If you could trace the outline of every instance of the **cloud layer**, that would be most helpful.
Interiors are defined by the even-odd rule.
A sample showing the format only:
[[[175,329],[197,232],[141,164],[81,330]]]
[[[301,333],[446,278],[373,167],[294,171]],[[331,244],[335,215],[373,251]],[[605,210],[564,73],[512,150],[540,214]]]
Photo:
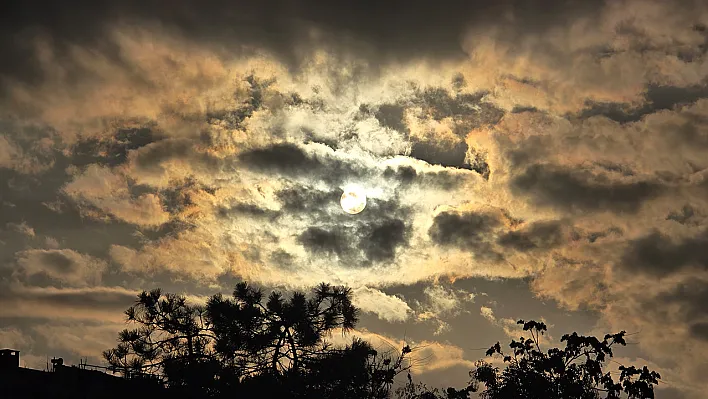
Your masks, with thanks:
[[[708,275],[707,230],[708,72],[708,7],[697,1],[516,2],[460,2],[444,9],[421,2],[392,3],[375,11],[361,4],[345,9],[299,2],[269,1],[236,9],[217,0],[197,7],[178,0],[168,11],[156,2],[93,3],[76,14],[68,6],[38,14],[21,12],[33,2],[25,2],[3,32],[0,50],[9,61],[0,68],[3,116],[0,120],[0,270],[3,336],[20,346],[17,331],[65,317],[88,326],[106,319],[117,321],[136,290],[159,286],[201,297],[243,278],[268,287],[305,288],[322,281],[353,286],[356,302],[382,329],[431,324],[442,341],[456,318],[474,314],[501,331],[513,332],[508,318],[488,304],[477,304],[473,292],[437,284],[443,279],[525,279],[534,296],[554,301],[557,311],[595,311],[598,329],[643,331],[637,354],[671,375],[673,384],[690,398],[700,396],[708,351]],[[367,208],[356,216],[343,213],[337,200],[348,184],[363,186],[368,198]],[[79,352],[80,338],[41,336],[34,346]],[[386,291],[392,286],[421,288],[416,300]],[[455,364],[469,365],[461,352],[442,342],[430,346],[454,354]]]

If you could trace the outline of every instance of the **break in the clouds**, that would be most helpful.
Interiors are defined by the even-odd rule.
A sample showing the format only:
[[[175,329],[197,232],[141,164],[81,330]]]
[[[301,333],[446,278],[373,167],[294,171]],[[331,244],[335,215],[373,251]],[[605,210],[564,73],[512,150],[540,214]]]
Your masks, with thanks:
[[[452,327],[468,316],[502,333],[516,333],[509,321],[523,317],[503,307],[516,293],[504,292],[479,304],[475,291],[447,285],[466,281],[524,279],[532,296],[552,304],[551,314],[591,314],[597,329],[642,331],[634,356],[651,361],[686,398],[698,398],[706,387],[699,376],[708,369],[708,316],[704,311],[708,281],[706,245],[708,120],[707,6],[699,1],[455,2],[445,5],[398,1],[371,9],[364,3],[346,6],[273,1],[240,5],[210,0],[198,6],[179,1],[166,8],[156,2],[70,2],[58,7],[37,7],[30,1],[16,7],[2,28],[0,154],[0,329],[11,343],[67,354],[89,355],[81,342],[105,343],[101,321],[117,322],[136,291],[156,286],[200,298],[244,279],[268,287],[305,288],[323,281],[351,286],[370,330],[385,336],[409,325],[418,342],[463,339]],[[338,200],[347,186],[358,185],[368,198],[365,211],[353,216],[343,211]],[[91,340],[39,335],[37,325],[60,325],[73,325],[102,338]],[[463,341],[432,345],[457,360],[428,370],[470,365],[476,354],[463,352]]]

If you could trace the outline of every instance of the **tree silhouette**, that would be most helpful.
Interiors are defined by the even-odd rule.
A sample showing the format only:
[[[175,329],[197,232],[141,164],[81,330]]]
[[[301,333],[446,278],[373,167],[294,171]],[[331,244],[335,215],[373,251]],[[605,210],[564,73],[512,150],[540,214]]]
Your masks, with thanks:
[[[261,290],[252,287],[245,283],[239,283],[234,290],[232,299],[227,299],[219,294],[210,297],[206,307],[206,316],[215,337],[215,350],[224,362],[234,368],[236,372],[242,375],[267,372],[281,373],[288,372],[298,372],[311,361],[328,349],[328,344],[322,340],[324,336],[337,328],[342,328],[345,333],[353,328],[358,320],[357,316],[358,310],[351,304],[351,290],[343,287],[333,287],[324,283],[318,286],[309,300],[302,292],[295,292],[287,301],[277,290],[271,293],[265,305],[262,304],[263,294]]]
[[[519,341],[512,340],[509,346],[512,352],[504,353],[499,341],[486,352],[486,356],[500,356],[506,367],[502,370],[483,360],[478,361],[476,369],[470,371],[471,383],[464,389],[448,388],[444,393],[436,389],[431,389],[422,384],[415,384],[409,379],[408,385],[396,391],[398,399],[468,399],[471,392],[479,392],[480,399],[600,399],[619,399],[623,392],[628,399],[654,398],[654,387],[660,378],[660,374],[649,370],[645,365],[642,369],[620,365],[619,370],[619,379],[615,381],[611,372],[603,372],[603,366],[613,356],[612,347],[616,345],[626,345],[624,331],[614,334],[608,334],[601,340],[592,336],[582,336],[575,333],[564,335],[560,341],[565,343],[564,349],[552,348],[543,353],[540,344],[540,338],[547,330],[547,326],[542,322],[520,320],[516,323],[523,325],[523,330],[529,332],[531,338],[521,337]]]
[[[485,388],[480,394],[481,398],[490,399],[522,398],[535,399],[595,399],[599,398],[618,399],[623,392],[629,399],[640,398],[654,398],[653,386],[659,383],[660,375],[645,366],[641,369],[619,365],[620,376],[616,382],[611,372],[604,371],[603,367],[613,355],[612,348],[616,345],[626,345],[625,330],[615,334],[608,334],[601,340],[593,336],[583,336],[575,333],[563,335],[560,341],[565,343],[565,348],[552,348],[543,353],[540,344],[540,338],[547,330],[545,323],[541,322],[520,320],[516,323],[523,325],[523,330],[529,332],[531,338],[521,337],[519,341],[512,340],[509,346],[512,352],[505,353],[498,342],[486,352],[487,356],[500,356],[507,367],[502,370],[485,361],[478,362],[477,368],[470,373],[472,381],[469,387],[472,391],[476,391],[481,383]]]
[[[131,377],[148,373],[160,375],[168,386],[189,397],[256,395],[261,397],[324,398],[362,398],[381,399],[388,398],[395,375],[406,369],[405,356],[412,351],[406,346],[398,355],[380,354],[367,342],[356,339],[346,347],[334,347],[324,339],[336,329],[346,333],[355,327],[358,309],[351,304],[351,289],[321,284],[315,288],[309,298],[303,292],[295,292],[287,299],[278,291],[271,292],[265,304],[263,291],[245,283],[239,283],[229,299],[218,293],[210,297],[205,306],[189,305],[184,296],[163,293],[159,289],[140,293],[135,304],[126,310],[127,321],[136,327],[119,332],[117,347],[104,352],[104,357],[112,367]]]
[[[118,344],[116,348],[104,351],[103,356],[113,368],[119,370],[129,377],[141,376],[147,374],[169,378],[170,386],[197,386],[202,389],[209,390],[213,374],[218,368],[215,359],[212,345],[213,337],[205,320],[205,311],[204,307],[186,304],[186,297],[168,293],[164,294],[159,288],[139,294],[136,304],[127,309],[125,313],[128,322],[138,326],[136,328],[122,330],[118,335]]]
[[[177,397],[253,397],[310,399],[389,399],[396,375],[411,368],[406,356],[413,351],[407,345],[398,353],[380,353],[368,342],[358,339],[343,347],[333,346],[325,339],[338,328],[344,334],[355,327],[359,310],[351,303],[351,289],[320,284],[307,296],[301,292],[294,292],[288,297],[274,290],[264,301],[264,291],[240,282],[229,299],[218,293],[210,297],[205,306],[188,304],[184,296],[167,293],[157,289],[139,294],[136,303],[125,311],[127,321],[135,326],[118,333],[118,346],[104,352],[104,357],[113,368],[132,378],[153,374],[160,376]],[[617,380],[604,368],[612,356],[614,345],[626,345],[624,331],[600,339],[575,333],[563,335],[561,341],[566,347],[541,350],[540,337],[548,330],[543,322],[518,320],[530,337],[511,341],[507,354],[498,342],[487,351],[485,355],[497,357],[505,364],[503,369],[481,359],[470,373],[471,381],[465,388],[431,389],[422,384],[414,384],[409,372],[409,383],[395,392],[400,399],[466,399],[475,391],[484,399],[619,399],[622,394],[630,399],[653,398],[660,375],[646,368],[619,366]]]

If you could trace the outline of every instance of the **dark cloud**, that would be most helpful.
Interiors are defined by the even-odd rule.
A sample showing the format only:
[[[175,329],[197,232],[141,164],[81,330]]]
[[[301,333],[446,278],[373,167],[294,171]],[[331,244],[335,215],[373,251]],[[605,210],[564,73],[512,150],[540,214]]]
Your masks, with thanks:
[[[549,137],[533,135],[524,139],[521,143],[514,143],[502,136],[496,137],[502,147],[505,148],[504,153],[505,158],[509,160],[513,170],[523,169],[547,157],[550,151],[550,147],[547,141]]]
[[[317,159],[313,159],[297,146],[289,143],[282,143],[263,148],[254,149],[243,153],[239,155],[239,159],[248,167],[265,171],[271,171],[286,175],[308,174],[316,171],[320,171],[323,167],[322,163]]]
[[[512,248],[519,251],[528,251],[540,249],[546,250],[557,247],[565,242],[565,238],[563,234],[563,226],[561,222],[557,221],[544,221],[540,222],[535,222],[526,228],[521,230],[507,232],[499,237],[498,242],[501,246]]]
[[[704,231],[697,235],[683,240],[676,240],[657,231],[630,242],[621,260],[620,266],[631,272],[640,272],[661,277],[671,274],[688,267],[698,267],[704,269],[708,268],[708,231]]]
[[[490,241],[489,235],[501,226],[501,222],[496,215],[489,213],[465,212],[466,213],[448,212],[447,211],[436,215],[430,228],[428,234],[435,243],[445,246],[453,246],[464,250],[468,250],[474,252],[476,256],[487,257],[500,257],[501,255],[493,251]]]
[[[31,33],[42,32],[60,44],[75,43],[111,51],[116,62],[122,61],[119,52],[106,44],[107,28],[116,22],[159,23],[167,29],[174,30],[194,40],[226,47],[233,52],[243,52],[243,47],[269,50],[291,65],[298,65],[301,60],[303,46],[323,45],[336,52],[344,47],[362,57],[402,61],[421,58],[461,58],[465,56],[460,45],[461,39],[468,27],[483,29],[493,21],[506,27],[504,38],[512,42],[528,33],[541,33],[575,16],[594,16],[600,8],[596,1],[578,3],[559,0],[502,0],[452,1],[443,6],[423,1],[393,1],[383,4],[367,1],[352,3],[324,3],[313,0],[271,0],[235,3],[224,0],[207,0],[198,5],[187,0],[175,0],[167,7],[159,0],[127,0],[123,2],[75,0],[63,1],[61,6],[36,0],[3,4],[4,21],[0,35],[0,49],[9,62],[3,63],[0,73],[23,77],[27,81],[41,74],[41,67],[33,64],[29,47],[17,45]],[[311,28],[320,29],[324,34],[315,39],[311,34]],[[512,10],[514,17],[505,20]]]
[[[206,115],[207,121],[211,123],[219,122],[229,129],[237,130],[244,128],[243,122],[252,116],[254,112],[262,108],[264,99],[264,91],[275,82],[272,80],[261,80],[252,75],[248,75],[244,80],[248,85],[248,98],[242,102],[239,106],[234,109],[227,109],[216,111],[209,111]],[[289,103],[298,102],[298,97],[291,97]]]
[[[76,166],[81,167],[95,164],[112,167],[125,163],[128,158],[129,151],[137,149],[160,140],[160,135],[156,133],[149,127],[144,127],[140,128],[134,128],[118,129],[116,133],[111,137],[99,139],[100,138],[90,138],[81,140],[73,146],[72,150],[71,163]]]
[[[261,173],[278,174],[284,177],[295,178],[306,178],[318,180],[334,186],[338,186],[347,180],[363,178],[374,172],[358,164],[346,161],[327,155],[312,155],[305,153],[298,145],[291,143],[281,143],[244,152],[239,155],[239,160],[244,167]]]
[[[617,173],[627,177],[636,175],[635,173],[629,166],[623,165],[617,163],[606,161],[599,161],[594,163],[595,165],[607,171]]]
[[[473,170],[478,173],[486,180],[488,180],[490,171],[485,154],[472,152],[464,141],[459,141],[455,143],[427,140],[413,140],[410,156],[417,159],[427,162],[433,165],[437,165],[462,169]]]
[[[670,137],[675,144],[690,146],[691,148],[708,149],[708,134],[706,134],[706,130],[708,127],[708,117],[695,113],[687,112],[683,114],[683,121],[677,126],[672,126],[672,132],[674,135]],[[699,168],[703,169],[705,166]]]
[[[38,289],[12,285],[13,286],[4,285],[0,291],[0,301],[6,308],[21,304],[23,308],[30,306],[37,306],[38,313],[44,313],[44,317],[48,316],[42,309],[54,309],[55,316],[61,315],[60,310],[69,311],[76,311],[105,312],[111,316],[120,314],[135,301],[137,293],[120,288],[57,289]]]
[[[708,309],[705,305],[708,301],[708,282],[698,279],[689,279],[688,281],[679,284],[669,291],[660,293],[651,301],[644,303],[644,310],[648,313],[656,313],[658,317],[665,319],[673,318],[678,320],[683,325],[687,325],[689,334],[694,338],[704,341],[708,341]],[[670,315],[663,314],[671,311]]]
[[[202,191],[202,185],[192,178],[186,178],[185,181],[180,184],[175,184],[168,188],[158,191],[163,209],[173,215],[179,214],[195,204],[192,199],[193,194]]]
[[[364,252],[367,258],[372,261],[394,260],[396,248],[407,242],[406,234],[407,230],[405,223],[401,220],[397,219],[389,219],[367,227],[364,235],[360,241],[359,246]]]
[[[480,176],[486,180],[488,180],[490,175],[490,169],[489,165],[487,161],[487,157],[485,153],[478,151],[473,148],[468,151],[469,156],[468,161],[470,169],[476,171]]]
[[[413,185],[418,185],[422,187],[432,188],[436,188],[444,190],[452,190],[458,188],[471,176],[445,170],[430,172],[431,171],[418,172],[411,166],[402,165],[404,166],[388,167],[384,170],[383,177],[392,180],[405,186]]]
[[[703,319],[708,316],[708,308],[704,306],[708,301],[708,283],[698,279],[693,279],[678,285],[670,291],[661,294],[657,296],[656,301],[671,304],[676,304],[680,305],[680,314],[686,321],[694,321]],[[647,304],[648,307],[653,304]]]
[[[702,322],[696,323],[691,325],[689,329],[691,335],[704,341],[708,341],[708,322]]]
[[[303,178],[317,180],[338,188],[328,192],[306,187],[297,187],[285,189],[278,193],[278,197],[286,208],[293,210],[318,210],[327,203],[339,198],[340,194],[338,187],[346,181],[365,178],[380,173],[375,169],[369,169],[364,166],[325,155],[315,156],[306,153],[294,143],[283,143],[246,151],[238,156],[243,167],[265,174],[270,173],[275,177],[280,176],[294,179]],[[464,182],[466,176],[445,171],[427,172],[418,172],[410,166],[389,167],[383,171],[382,176],[399,184],[417,184],[428,187],[436,187],[448,190],[454,189]],[[457,166],[475,170],[488,178],[489,168],[482,156],[476,158],[474,168],[467,162]],[[449,154],[445,154],[443,145],[436,145],[431,142],[429,147],[433,154],[452,159]],[[460,142],[459,147],[463,149],[461,154],[457,154],[457,160],[464,161],[464,152],[468,146]],[[439,164],[444,158],[429,159]]]
[[[301,187],[295,187],[279,192],[278,196],[283,203],[282,212],[292,212],[311,225],[298,236],[298,242],[311,252],[326,255],[336,255],[345,264],[352,266],[365,266],[374,262],[395,261],[396,249],[408,243],[408,232],[410,227],[403,221],[409,219],[412,210],[402,206],[397,198],[387,200],[376,198],[369,198],[365,210],[354,218],[339,209],[339,198],[342,192],[338,190],[329,192]]]
[[[478,171],[486,180],[490,173],[485,154],[477,153],[474,149],[470,150],[464,138],[472,129],[497,124],[505,112],[482,99],[487,93],[463,94],[455,93],[441,87],[433,87],[423,90],[417,89],[412,99],[408,102],[386,103],[376,105],[364,104],[360,106],[360,113],[374,116],[382,126],[402,132],[411,142],[411,151],[407,155],[427,162],[431,164]],[[421,107],[424,113],[437,120],[451,118],[453,122],[453,131],[459,137],[454,141],[443,141],[432,138],[428,139],[410,136],[410,130],[406,123],[404,116],[406,110],[411,107]]]
[[[384,178],[395,180],[400,182],[405,185],[411,184],[415,181],[418,176],[417,171],[413,167],[404,165],[402,166],[398,166],[395,168],[391,167],[387,167],[383,174]]]
[[[588,233],[586,237],[589,243],[593,243],[602,238],[608,237],[613,235],[616,236],[623,236],[623,231],[616,227],[611,227],[605,230],[593,232]]]
[[[283,210],[287,212],[298,213],[322,214],[327,212],[326,208],[330,205],[338,202],[342,193],[337,190],[332,190],[328,191],[317,189],[307,186],[292,186],[277,192],[276,195],[282,205]]]
[[[47,252],[41,253],[39,261],[44,265],[49,266],[53,268],[58,272],[62,273],[71,272],[75,265],[74,261],[68,257],[65,253],[57,251]]]
[[[431,164],[449,167],[454,167],[468,169],[472,169],[470,164],[466,161],[466,157],[468,146],[465,142],[461,141],[454,143],[449,143],[431,140],[429,141],[414,141],[410,155],[411,157],[425,161]]]
[[[532,106],[521,106],[515,105],[511,111],[511,113],[517,113],[532,112],[530,113],[540,112],[538,109]]]
[[[351,250],[351,240],[341,227],[328,229],[317,227],[310,227],[298,236],[298,242],[307,249],[313,252],[326,254],[330,255],[334,254],[341,257],[348,254]]]
[[[646,90],[644,102],[642,105],[638,106],[625,103],[597,102],[588,101],[586,108],[579,113],[577,117],[584,119],[595,116],[603,116],[620,123],[625,123],[636,122],[640,120],[645,116],[663,110],[670,110],[677,106],[688,105],[694,103],[700,99],[704,98],[708,98],[708,86],[698,85],[684,87],[649,85]]]
[[[522,173],[513,178],[511,182],[511,187],[517,194],[530,194],[535,202],[541,205],[555,206],[572,210],[587,210],[594,211],[606,209],[616,212],[636,212],[644,201],[655,198],[666,189],[658,183],[647,181],[629,182],[611,181],[605,176],[593,174],[587,170],[566,168],[559,165],[547,164],[533,164]]]
[[[484,96],[489,93],[481,92],[470,94],[453,93],[443,88],[438,87],[425,89],[417,95],[413,101],[416,105],[421,106],[424,112],[428,114],[434,119],[439,121],[450,117],[454,123],[453,132],[463,139],[470,130],[481,127],[495,125],[504,116],[504,111],[488,102],[483,101]]]
[[[379,122],[381,126],[387,127],[403,133],[410,132],[405,122],[404,115],[406,107],[400,104],[391,104],[385,103],[379,105],[377,109],[374,113],[374,115]],[[366,106],[362,106],[361,111],[366,112],[367,110]]]
[[[696,224],[694,216],[696,216],[696,210],[689,204],[687,204],[682,207],[680,211],[673,211],[668,214],[665,220],[672,220],[676,222],[681,224],[686,225]]]
[[[312,226],[308,228],[298,236],[298,242],[311,252],[328,256],[335,255],[339,258],[341,262],[350,267],[370,265],[372,263],[386,261],[395,261],[396,249],[408,243],[408,233],[409,227],[400,219],[385,218],[380,220],[363,222],[352,225],[341,225],[325,227]]]
[[[358,217],[369,222],[376,222],[388,217],[400,217],[404,218],[410,216],[413,212],[410,208],[402,205],[398,196],[394,196],[390,198],[381,198],[371,197],[367,199],[367,204],[364,212],[360,213]],[[348,215],[342,213],[342,216],[349,217]]]

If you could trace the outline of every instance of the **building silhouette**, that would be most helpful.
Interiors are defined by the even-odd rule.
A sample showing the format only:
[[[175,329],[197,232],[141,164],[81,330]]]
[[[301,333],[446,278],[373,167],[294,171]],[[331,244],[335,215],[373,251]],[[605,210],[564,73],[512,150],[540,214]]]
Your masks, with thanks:
[[[3,370],[7,368],[20,367],[20,352],[16,350],[8,349],[0,349],[0,370]]]
[[[13,349],[1,349],[0,354],[0,398],[4,399],[57,398],[87,399],[92,398],[103,399],[124,398],[158,398],[164,396],[164,388],[158,379],[145,376],[139,376],[128,379],[118,375],[112,374],[110,369],[104,367],[88,365],[82,362],[79,366],[65,366],[62,358],[55,358],[51,359],[52,366],[46,370],[31,369],[20,366],[20,352]]]

